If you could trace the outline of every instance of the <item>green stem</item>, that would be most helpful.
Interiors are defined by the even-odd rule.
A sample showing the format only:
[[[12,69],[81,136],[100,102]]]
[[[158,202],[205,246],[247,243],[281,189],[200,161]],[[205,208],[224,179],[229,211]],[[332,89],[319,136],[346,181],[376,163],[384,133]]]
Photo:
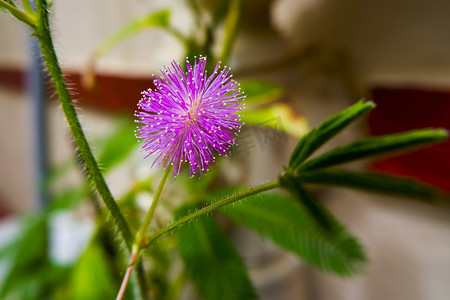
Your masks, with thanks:
[[[196,27],[195,29],[198,30],[200,30],[202,21],[202,15],[200,7],[196,0],[188,0],[187,3],[193,14]]]
[[[224,39],[222,52],[220,56],[220,60],[221,60],[223,64],[227,64],[234,42],[238,32],[239,27],[242,14],[246,0],[232,0],[228,12],[226,19],[225,30],[225,35]]]
[[[16,7],[2,0],[0,0],[0,6],[4,7],[5,8],[15,17],[19,20],[25,23],[34,29],[36,29],[37,25],[36,19],[35,16],[22,11]]]
[[[123,280],[116,300],[120,300],[122,299],[127,286],[132,271],[135,264],[140,262],[139,258],[141,253],[141,243],[144,238],[149,226],[153,216],[156,208],[161,198],[162,193],[168,177],[172,169],[170,166],[166,168],[162,178],[159,184],[150,207],[142,224],[135,238],[132,249],[129,265],[127,268],[125,276]],[[138,279],[140,282],[140,286],[146,286],[145,278],[138,275]],[[145,291],[143,291],[143,297],[146,297]]]
[[[150,244],[158,238],[167,233],[186,223],[191,221],[201,216],[209,213],[219,208],[226,206],[249,196],[263,192],[280,186],[278,180],[270,183],[263,185],[257,187],[238,194],[229,197],[212,204],[189,215],[182,218],[163,228],[142,240],[140,248],[142,249],[149,246]]]
[[[172,169],[170,166],[166,168],[162,178],[159,184],[150,207],[145,218],[137,235],[135,240],[135,244],[139,245],[143,239],[144,239],[147,232],[156,208],[160,200],[162,192],[167,181],[167,179]]]
[[[39,39],[45,61],[51,77],[63,111],[67,120],[74,139],[86,168],[89,177],[92,181],[104,204],[111,214],[128,249],[131,250],[132,242],[132,235],[128,224],[119,209],[109,189],[93,155],[83,131],[70,95],[65,82],[54,48],[49,26],[49,16],[47,0],[37,0],[36,8],[38,19],[36,26],[36,34]]]

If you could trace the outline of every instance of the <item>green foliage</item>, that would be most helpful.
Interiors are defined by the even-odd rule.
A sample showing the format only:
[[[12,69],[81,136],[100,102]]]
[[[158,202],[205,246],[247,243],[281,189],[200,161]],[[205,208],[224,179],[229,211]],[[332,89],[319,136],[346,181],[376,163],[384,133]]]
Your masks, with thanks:
[[[358,241],[347,232],[343,226],[339,226],[333,236],[326,232],[310,217],[310,213],[297,202],[286,196],[279,194],[266,193],[249,197],[245,200],[238,202],[233,206],[222,208],[222,212],[236,223],[251,228],[263,237],[268,238],[281,247],[296,254],[305,261],[324,270],[343,276],[351,275],[361,271],[366,261],[366,257],[362,248]]]
[[[72,209],[78,206],[82,201],[84,199],[89,195],[89,189],[84,185],[80,185],[82,186],[71,187],[63,190],[51,198],[51,202],[49,208],[51,210],[59,210]]]
[[[242,80],[239,82],[241,90],[245,93],[246,97],[245,102],[247,106],[250,105],[260,104],[270,102],[279,99],[284,95],[284,91],[282,87],[272,82],[264,80],[256,79],[249,79],[245,80]]]
[[[48,257],[48,233],[46,216],[43,213],[27,218],[22,221],[20,233],[16,238],[6,245],[0,251],[0,259],[8,264],[0,290],[0,299],[43,299],[48,298],[55,287],[59,286],[61,282],[65,277],[64,269],[56,266],[51,263]]]
[[[317,149],[343,129],[353,121],[363,114],[374,108],[375,104],[371,102],[360,101],[347,109],[329,118],[316,128],[312,130],[298,142],[291,156],[289,163],[289,169],[294,170]]]
[[[172,282],[171,284],[172,279],[170,275],[172,264],[175,258],[172,251],[168,251],[168,249],[173,249],[174,242],[172,237],[171,237],[154,244],[148,252],[147,252],[151,258],[151,262],[152,268],[147,271],[148,276],[151,286],[153,296],[153,299],[162,299],[166,300],[177,299],[179,298],[168,298],[168,294],[175,291],[170,291],[174,288]]]
[[[23,220],[22,226],[21,230],[22,234],[5,246],[2,257],[3,261],[9,261],[10,265],[6,274],[0,294],[0,299],[5,299],[7,295],[12,294],[21,295],[25,298],[29,298],[33,295],[39,295],[39,278],[32,278],[31,274],[36,275],[36,272],[42,272],[41,265],[46,265],[48,261],[47,254],[47,225],[44,217],[42,215]],[[28,268],[33,265],[33,269]]]
[[[242,112],[243,117],[242,121],[246,124],[267,127],[290,134],[292,136],[299,138],[307,133],[308,127],[306,120],[301,116],[295,113],[293,109],[289,105],[282,103],[277,103],[254,109],[247,109]]]
[[[95,49],[94,56],[97,58],[104,55],[110,51],[124,40],[129,37],[133,35],[143,31],[149,28],[153,27],[166,28],[169,24],[171,12],[166,9],[150,13],[135,19],[128,23],[122,27],[103,42]]]
[[[292,107],[284,103],[278,103],[274,102],[282,97],[284,93],[284,89],[280,86],[274,83],[268,81],[257,79],[248,79],[240,82],[240,87],[247,97],[245,101],[246,105],[246,109],[241,112],[243,116],[242,121],[246,124],[268,127],[291,135],[299,138],[307,133],[308,128],[306,120],[295,112]]]
[[[286,173],[279,177],[280,187],[290,191],[292,195],[298,199],[308,218],[314,222],[316,227],[320,229],[315,235],[325,234],[325,238],[334,239],[346,230],[302,185],[309,183],[344,186],[417,198],[428,200],[433,198],[436,194],[436,190],[431,187],[411,180],[376,174],[359,172],[330,170],[324,169],[332,166],[367,157],[384,154],[403,149],[444,141],[447,137],[447,131],[430,129],[418,130],[397,134],[376,137],[354,142],[346,146],[337,148],[310,160],[304,162],[312,153],[332,137],[361,115],[374,107],[374,103],[360,101],[349,108],[331,117],[300,140],[293,152]],[[346,245],[353,244],[350,252],[354,254],[356,258],[364,262],[364,255],[356,240],[351,238],[351,243],[342,243]],[[319,253],[323,253],[323,260],[332,261],[329,255],[316,249]],[[257,230],[263,223],[253,222],[250,226]],[[320,260],[303,258],[320,266]],[[347,274],[338,271],[344,264],[340,264],[339,268],[331,270],[341,274]],[[242,223],[245,216],[234,217]],[[275,211],[280,201],[276,205],[272,204],[271,209]],[[281,235],[280,230],[275,233]],[[260,206],[262,201],[258,201]]]
[[[295,176],[298,182],[305,183],[325,185],[330,185],[346,187],[384,193],[400,196],[415,198],[427,201],[435,199],[439,194],[437,190],[433,187],[416,181],[416,180],[394,177],[386,175],[364,172],[360,172],[340,170],[319,170],[302,173]]]
[[[412,180],[371,173],[334,170],[326,170],[326,168],[352,161],[373,156],[386,154],[392,152],[445,141],[449,135],[446,129],[424,129],[363,139],[329,151],[317,157],[302,163],[309,155],[329,138],[341,130],[348,124],[368,110],[375,106],[370,102],[364,102],[360,101],[346,110],[335,115],[327,120],[300,140],[292,155],[287,173],[279,178],[281,185],[303,199],[309,198],[301,196],[306,194],[301,185],[307,183],[343,186],[421,199],[426,200],[433,200],[438,193],[433,187]],[[319,211],[314,208],[315,201],[313,199],[309,204],[305,203],[306,207],[310,206],[311,213],[326,227],[324,223],[325,218],[321,217]]]
[[[22,2],[24,9],[28,14],[33,15],[35,13],[32,8],[30,3],[29,0],[22,0]]]
[[[137,140],[134,135],[135,125],[131,120],[125,119],[119,122],[116,128],[110,136],[103,140],[98,143],[97,149],[99,153],[98,156],[98,160],[99,164],[102,168],[103,172],[107,172],[108,171],[118,164],[124,161],[132,151],[132,150],[136,148],[138,144]]]
[[[279,177],[281,187],[286,189],[290,191],[294,197],[300,202],[303,207],[309,214],[312,220],[316,222],[318,226],[323,228],[323,229],[331,234],[338,233],[343,226],[339,224],[329,212],[309,193],[303,188],[293,176],[287,174]]]
[[[170,10],[165,9],[155,12],[143,17],[141,22],[147,26],[162,27],[166,27],[169,25],[170,17],[171,13]]]
[[[408,132],[374,137],[354,142],[348,145],[334,149],[306,162],[299,168],[299,172],[332,166],[355,160],[372,156],[379,155],[409,148],[445,141],[448,135],[447,131],[442,129],[424,129],[422,130],[413,130]]]
[[[215,220],[207,216],[202,216],[194,222],[180,228],[176,233],[178,244],[177,248],[182,258],[189,276],[204,299],[212,299],[216,300],[225,299],[255,299],[256,296],[241,258],[234,248],[232,243]],[[176,214],[181,217],[189,213],[189,208],[184,207]]]
[[[211,186],[219,179],[217,178],[220,173],[219,168],[211,168],[208,172],[207,176],[204,176],[195,180],[187,181],[184,179],[189,176],[189,171],[184,169],[183,177],[180,176],[176,178],[177,182],[184,186],[188,194],[186,198],[195,199],[204,197],[208,197],[205,199],[209,200],[210,196],[207,191],[211,188]]]
[[[114,299],[117,292],[117,283],[113,280],[112,271],[106,259],[106,255],[99,245],[94,240],[86,250],[75,267],[70,282],[70,295],[67,299],[76,300]]]

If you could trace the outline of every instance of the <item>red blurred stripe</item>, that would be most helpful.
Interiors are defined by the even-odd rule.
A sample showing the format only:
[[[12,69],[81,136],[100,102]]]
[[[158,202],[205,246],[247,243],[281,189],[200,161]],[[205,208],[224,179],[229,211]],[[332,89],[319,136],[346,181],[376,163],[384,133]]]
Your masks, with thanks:
[[[101,111],[114,113],[121,112],[132,115],[141,96],[140,92],[149,88],[154,88],[152,81],[154,77],[125,76],[105,73],[97,74],[97,82],[96,86],[92,91],[83,87],[81,73],[73,70],[65,70],[64,73],[71,91],[78,104],[82,106],[96,109]],[[25,90],[25,71],[20,69],[4,68],[0,68],[0,86],[14,89]]]
[[[369,127],[372,135],[380,135],[400,132],[408,130],[431,127],[440,127],[450,129],[450,92],[427,90],[411,89],[407,88],[401,89],[375,88],[373,92],[373,99],[377,104],[377,108],[372,111],[369,116]],[[450,191],[450,141],[422,149],[413,151],[407,154],[399,155],[375,161],[372,165],[376,169],[386,173],[413,177],[425,182]]]

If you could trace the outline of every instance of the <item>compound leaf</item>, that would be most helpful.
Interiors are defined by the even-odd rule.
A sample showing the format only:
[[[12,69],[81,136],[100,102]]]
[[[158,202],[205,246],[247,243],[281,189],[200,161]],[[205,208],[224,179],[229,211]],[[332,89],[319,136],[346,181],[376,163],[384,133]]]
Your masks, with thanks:
[[[370,101],[366,102],[361,100],[352,106],[329,118],[316,128],[312,130],[299,141],[292,154],[289,163],[290,169],[294,170],[316,150],[340,131],[363,114],[374,108],[375,104]]]
[[[366,172],[362,172],[339,170],[317,170],[296,175],[297,181],[304,183],[340,186],[360,189],[383,193],[391,194],[399,196],[404,196],[429,201],[435,199],[438,195],[438,191],[433,187],[411,179],[394,177],[386,175]]]
[[[385,154],[393,151],[441,142],[447,139],[448,135],[447,131],[443,129],[424,129],[422,130],[414,130],[407,132],[374,137],[354,142],[348,145],[334,149],[306,162],[299,168],[299,172],[328,167],[372,156]]]
[[[242,260],[229,238],[215,220],[207,216],[202,216],[195,221],[180,228],[176,233],[178,244],[178,249],[186,268],[187,273],[194,283],[200,295],[207,299],[215,300],[226,299],[256,299],[255,293]],[[176,213],[180,217],[185,215],[189,212],[189,208],[184,207]]]
[[[221,209],[224,214],[238,224],[247,226],[263,237],[271,240],[278,245],[287,250],[292,252],[310,264],[327,271],[343,276],[351,275],[361,271],[366,261],[366,256],[360,243],[341,225],[338,231],[331,235],[320,227],[310,216],[308,211],[291,198],[280,194],[266,193],[249,197],[242,201],[238,202],[233,206],[228,206]]]

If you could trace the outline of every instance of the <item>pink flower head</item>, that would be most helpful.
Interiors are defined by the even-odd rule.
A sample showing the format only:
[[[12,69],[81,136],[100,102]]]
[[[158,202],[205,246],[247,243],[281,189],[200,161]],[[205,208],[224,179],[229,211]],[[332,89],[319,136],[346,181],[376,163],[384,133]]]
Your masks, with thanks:
[[[190,175],[198,174],[199,177],[203,175],[215,161],[215,154],[228,156],[230,147],[236,143],[235,137],[243,124],[240,120],[241,116],[237,114],[244,106],[243,101],[245,97],[240,90],[239,85],[229,74],[230,68],[225,67],[220,70],[220,62],[218,62],[212,75],[208,76],[205,69],[206,57],[201,57],[195,60],[193,67],[187,59],[187,73],[174,60],[169,68],[165,67],[161,70],[163,76],[154,80],[156,89],[144,91],[136,112],[137,122],[141,124],[137,129],[136,136],[143,144],[140,150],[148,152],[147,157],[155,153],[156,157],[151,167],[158,166],[162,163],[167,167],[173,164],[175,176],[179,174],[183,162],[189,163]]]

